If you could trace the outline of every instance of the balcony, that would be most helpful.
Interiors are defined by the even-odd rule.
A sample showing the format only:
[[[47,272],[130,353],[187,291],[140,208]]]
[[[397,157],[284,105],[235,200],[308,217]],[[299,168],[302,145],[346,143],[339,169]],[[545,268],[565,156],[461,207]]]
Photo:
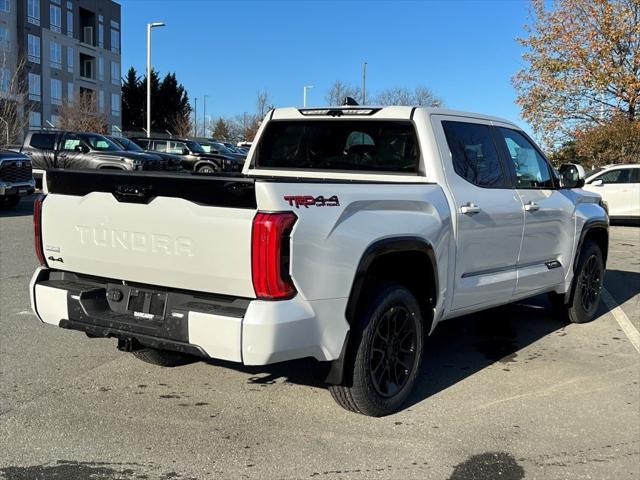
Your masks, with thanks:
[[[94,83],[96,82],[96,59],[86,54],[80,53],[80,79],[86,81]]]

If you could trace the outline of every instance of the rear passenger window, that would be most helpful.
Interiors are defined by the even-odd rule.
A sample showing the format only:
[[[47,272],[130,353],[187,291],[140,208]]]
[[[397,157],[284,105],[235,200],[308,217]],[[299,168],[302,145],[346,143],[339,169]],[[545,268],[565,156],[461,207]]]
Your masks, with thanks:
[[[56,134],[49,134],[43,133],[41,134],[33,134],[31,138],[30,145],[31,147],[44,150],[54,150],[55,146],[55,142]]]
[[[444,121],[442,123],[451,153],[454,169],[457,174],[471,183],[478,186],[488,188],[505,188],[505,178],[497,150],[488,125],[462,122]]]

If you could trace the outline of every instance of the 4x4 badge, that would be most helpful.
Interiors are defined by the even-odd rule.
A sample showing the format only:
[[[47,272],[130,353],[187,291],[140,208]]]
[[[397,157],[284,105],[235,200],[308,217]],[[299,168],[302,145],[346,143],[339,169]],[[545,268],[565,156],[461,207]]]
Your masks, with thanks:
[[[334,195],[328,198],[321,196],[316,197],[309,195],[284,195],[284,200],[288,202],[290,206],[295,206],[297,208],[303,207],[308,208],[311,206],[322,207],[326,206],[329,207],[340,206],[339,200],[337,195]]]

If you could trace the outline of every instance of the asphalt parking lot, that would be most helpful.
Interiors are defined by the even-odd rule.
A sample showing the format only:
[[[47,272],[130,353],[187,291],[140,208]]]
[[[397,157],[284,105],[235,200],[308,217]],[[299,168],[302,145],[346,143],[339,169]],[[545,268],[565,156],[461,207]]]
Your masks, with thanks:
[[[640,471],[640,356],[619,324],[621,315],[640,329],[640,227],[612,227],[606,287],[612,298],[596,320],[586,325],[566,325],[555,317],[544,297],[440,324],[429,344],[418,387],[405,411],[378,420],[342,411],[312,376],[307,362],[245,369],[221,362],[198,362],[172,369],[151,366],[116,350],[115,340],[89,339],[83,334],[42,325],[29,310],[28,283],[36,264],[32,242],[31,201],[23,201],[17,211],[0,214],[0,478],[14,480],[274,478],[417,479],[639,479]],[[619,304],[615,314],[608,310]]]

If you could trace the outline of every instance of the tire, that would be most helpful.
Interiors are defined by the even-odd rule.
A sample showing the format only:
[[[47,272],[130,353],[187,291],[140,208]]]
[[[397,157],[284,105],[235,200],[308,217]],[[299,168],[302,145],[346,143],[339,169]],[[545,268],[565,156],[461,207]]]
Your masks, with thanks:
[[[187,355],[176,352],[151,348],[142,348],[132,352],[135,357],[147,363],[164,367],[174,367],[184,365],[193,362],[193,359]]]
[[[569,304],[565,305],[566,318],[573,323],[585,323],[593,320],[598,309],[601,297],[601,292],[604,279],[604,264],[602,252],[600,248],[595,242],[588,240],[584,245],[580,253],[574,278],[572,284],[572,294]]]
[[[197,172],[200,173],[216,173],[217,171],[214,166],[207,164],[206,164],[198,167]]]
[[[424,350],[424,323],[420,307],[414,295],[406,288],[397,284],[386,284],[375,288],[366,296],[365,305],[356,316],[351,335],[352,347],[345,363],[345,378],[351,378],[350,385],[331,385],[329,389],[335,401],[347,410],[369,416],[379,417],[390,414],[400,409],[410,394],[415,383]]]

